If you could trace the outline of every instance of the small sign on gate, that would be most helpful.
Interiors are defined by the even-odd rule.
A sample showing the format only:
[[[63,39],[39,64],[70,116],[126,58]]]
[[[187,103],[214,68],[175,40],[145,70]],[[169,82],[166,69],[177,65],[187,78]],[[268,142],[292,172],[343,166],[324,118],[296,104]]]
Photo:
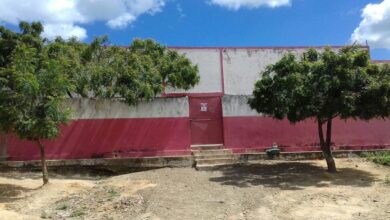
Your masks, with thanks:
[[[203,112],[207,112],[207,103],[200,103],[200,111]]]

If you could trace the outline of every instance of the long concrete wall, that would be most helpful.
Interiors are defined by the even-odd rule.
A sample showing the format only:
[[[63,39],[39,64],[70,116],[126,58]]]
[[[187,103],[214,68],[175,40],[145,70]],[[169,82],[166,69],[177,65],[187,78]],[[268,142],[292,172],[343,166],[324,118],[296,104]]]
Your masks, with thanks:
[[[76,108],[75,119],[69,125],[63,127],[60,137],[52,141],[48,140],[43,142],[47,147],[47,158],[52,159],[78,159],[127,157],[186,156],[190,155],[191,135],[191,126],[188,114],[188,97],[176,98],[158,99],[150,103],[143,103],[137,107],[129,107],[117,101],[97,100],[99,101],[79,99],[69,102]],[[248,96],[224,95],[222,99],[223,117],[223,138],[225,147],[236,153],[261,152],[275,143],[282,148],[284,152],[319,151],[317,132],[317,126],[315,120],[307,120],[293,125],[286,120],[276,120],[252,111],[247,104]],[[386,120],[373,120],[369,122],[349,120],[345,121],[336,119],[334,123],[333,136],[333,148],[337,150],[361,150],[390,148],[390,137],[387,133],[390,129],[390,122]],[[39,159],[39,150],[35,143],[20,140],[13,135],[9,135],[7,152],[8,160],[28,160]]]
[[[69,125],[63,127],[60,137],[55,140],[43,142],[47,145],[47,155],[49,159],[68,159],[126,157],[138,157],[190,155],[191,135],[191,122],[189,118],[190,103],[188,97],[174,98],[164,98],[160,97],[151,102],[143,102],[136,106],[129,106],[117,100],[71,99],[66,103],[74,109],[73,120]],[[248,97],[252,92],[255,81],[260,78],[260,73],[270,64],[277,62],[285,53],[290,52],[300,56],[307,48],[172,48],[189,57],[199,67],[201,79],[200,84],[188,91],[183,91],[166,88],[167,94],[185,93],[189,95],[205,96],[209,95],[222,96],[224,145],[237,153],[252,151],[261,151],[275,143],[283,147],[286,152],[319,150],[317,134],[317,127],[314,120],[309,120],[293,125],[286,120],[278,121],[260,114],[250,109],[247,103]],[[368,123],[361,121],[349,121],[335,120],[334,125],[334,149],[359,149],[390,148],[390,137],[387,133],[390,129],[390,121],[372,120]],[[35,143],[20,140],[12,135],[8,135],[8,147],[2,148],[0,143],[0,158],[5,155],[9,160],[30,160],[39,158],[39,151]]]

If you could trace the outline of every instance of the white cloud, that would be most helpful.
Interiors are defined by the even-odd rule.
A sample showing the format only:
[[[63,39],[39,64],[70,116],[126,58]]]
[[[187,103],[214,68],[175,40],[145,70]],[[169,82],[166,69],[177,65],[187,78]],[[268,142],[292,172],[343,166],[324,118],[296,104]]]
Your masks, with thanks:
[[[390,49],[390,0],[384,0],[380,3],[376,4],[367,4],[363,10],[362,15],[362,20],[359,25],[354,31],[351,37],[351,41],[356,41],[360,43],[365,43],[367,39],[369,45],[375,48],[385,48]]]
[[[61,36],[67,38],[74,36],[83,39],[87,37],[87,31],[81,25],[97,21],[105,21],[110,28],[123,28],[136,20],[139,15],[148,14],[152,15],[161,11],[165,4],[165,0],[0,0],[0,22],[10,23],[16,25],[21,21],[41,21],[44,25],[45,31],[43,35],[51,39],[57,36]]]
[[[42,36],[52,39],[58,36],[60,36],[65,39],[76,36],[80,39],[83,39],[87,37],[87,33],[85,29],[81,27],[70,24],[46,24],[44,28],[45,28],[45,31]]]
[[[112,28],[125,28],[127,25],[137,19],[136,18],[134,15],[133,15],[129,13],[126,13],[114,19],[109,20],[107,23],[108,26]]]
[[[209,3],[217,5],[228,8],[228,9],[237,10],[241,8],[253,8],[264,7],[269,7],[273,8],[283,6],[287,6],[291,4],[291,0],[210,0]]]

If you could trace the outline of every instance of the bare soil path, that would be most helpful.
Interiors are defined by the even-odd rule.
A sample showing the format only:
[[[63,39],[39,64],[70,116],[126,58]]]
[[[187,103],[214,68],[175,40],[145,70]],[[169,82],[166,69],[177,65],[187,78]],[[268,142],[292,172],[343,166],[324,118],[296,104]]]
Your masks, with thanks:
[[[241,166],[223,168],[212,171],[196,171],[190,168],[166,168],[113,176],[101,176],[82,174],[53,174],[49,186],[41,187],[40,172],[14,172],[0,173],[0,219],[71,219],[175,219],[313,219],[317,220],[324,219],[381,219],[386,220],[390,219],[390,168],[374,164],[358,158],[336,160],[340,172],[331,175],[325,171],[325,163],[321,161],[264,161],[260,163]]]

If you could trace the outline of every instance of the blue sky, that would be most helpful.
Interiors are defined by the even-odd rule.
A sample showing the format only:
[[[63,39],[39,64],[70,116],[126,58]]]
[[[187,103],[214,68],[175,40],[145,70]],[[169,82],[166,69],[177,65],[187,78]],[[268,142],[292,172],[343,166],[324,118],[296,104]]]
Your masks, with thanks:
[[[8,26],[12,27],[20,20],[41,20],[49,29],[58,24],[70,24],[73,29],[66,31],[54,29],[51,34],[65,35],[69,33],[80,33],[81,38],[88,42],[95,36],[108,35],[112,44],[119,45],[128,45],[132,38],[152,38],[163,44],[171,46],[303,46],[326,45],[342,45],[351,43],[353,39],[357,39],[362,43],[369,39],[369,45],[375,48],[371,49],[372,59],[390,59],[390,34],[386,31],[390,26],[390,0],[274,0],[281,5],[269,5],[267,0],[213,0],[193,0],[146,0],[151,4],[139,6],[136,10],[128,6],[127,14],[118,20],[115,16],[103,14],[112,9],[106,5],[108,1],[97,0],[101,3],[100,8],[88,6],[94,15],[83,14],[82,6],[78,3],[74,6],[62,4],[68,0],[58,0],[55,11],[71,17],[84,16],[76,19],[64,18],[53,19],[44,14],[27,16],[22,13],[20,7],[16,9],[9,3],[10,7],[6,9],[7,4],[3,4],[0,9],[0,21]],[[1,15],[2,10],[12,10],[17,11],[10,15]],[[358,37],[352,37],[353,32],[360,26]],[[138,0],[126,0],[131,3],[141,5]],[[38,0],[39,4],[44,5],[51,1]],[[87,0],[92,4],[97,5],[95,0]],[[384,14],[379,18],[375,17],[380,13]],[[15,17],[11,16],[18,13],[22,15]],[[8,0],[0,0],[0,2],[7,3]],[[236,2],[233,7],[229,2]],[[122,18],[127,18],[124,23]]]

